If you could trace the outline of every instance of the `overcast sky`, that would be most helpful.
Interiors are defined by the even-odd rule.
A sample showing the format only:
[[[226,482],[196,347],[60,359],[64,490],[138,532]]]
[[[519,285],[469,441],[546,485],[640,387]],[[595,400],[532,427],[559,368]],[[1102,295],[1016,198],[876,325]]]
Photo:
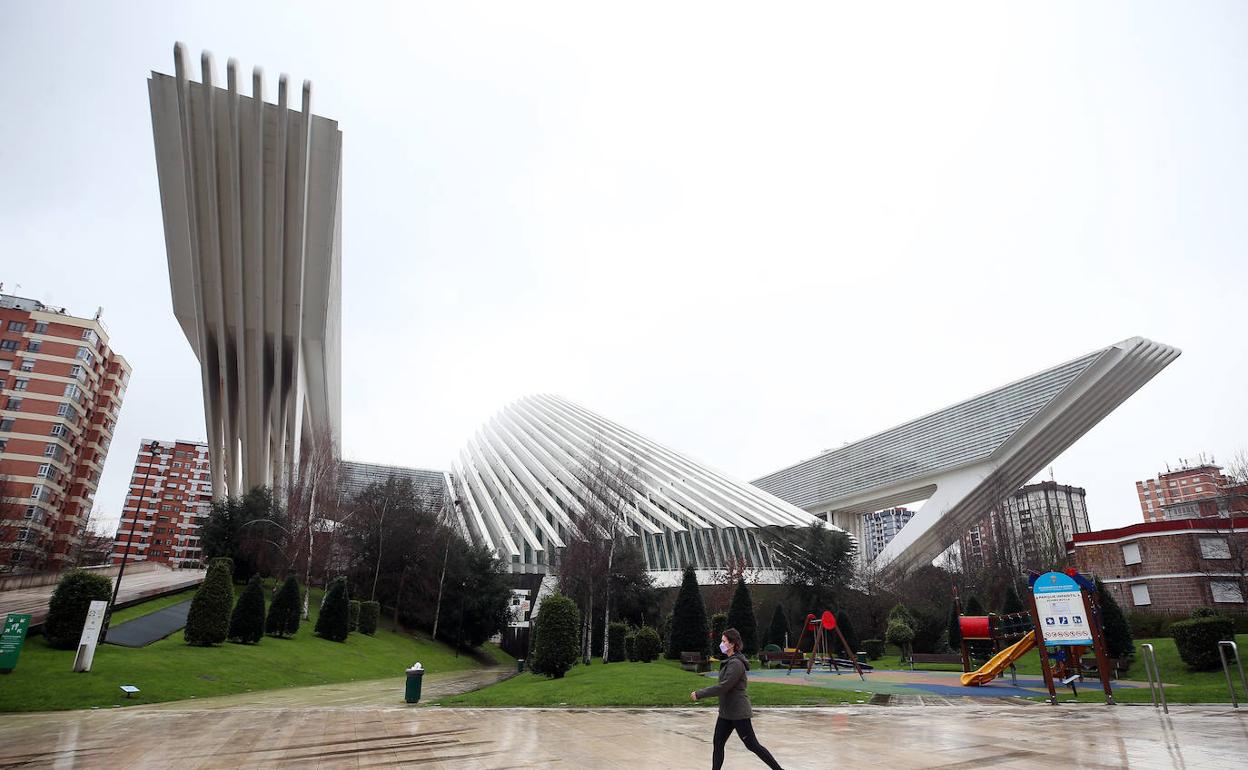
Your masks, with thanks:
[[[227,57],[265,66],[272,96],[279,70],[314,81],[313,110],[338,121],[344,134],[343,449],[347,458],[445,469],[476,426],[512,398],[534,392],[556,392],[745,480],[1130,336],[1143,335],[1184,349],[1182,357],[1052,464],[1056,480],[1085,487],[1094,528],[1140,521],[1133,482],[1202,452],[1223,458],[1248,445],[1248,215],[1248,4],[1237,2],[810,4],[565,3],[174,3],[0,2],[0,280],[9,291],[91,315],[100,304],[114,345],[135,367],[96,503],[115,520],[140,438],[204,438],[198,367],[171,311],[146,85],[149,70],[171,72],[174,41],[215,52],[221,78]]]

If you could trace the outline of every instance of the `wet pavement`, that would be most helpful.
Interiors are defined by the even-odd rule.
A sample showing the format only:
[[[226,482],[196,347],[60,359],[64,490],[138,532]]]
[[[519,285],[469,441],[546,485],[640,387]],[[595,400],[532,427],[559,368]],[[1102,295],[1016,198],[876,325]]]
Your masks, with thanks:
[[[447,709],[415,707],[283,707],[183,702],[152,707],[0,717],[0,768],[379,768],[402,767],[441,769],[567,768],[576,769],[702,768],[709,765],[714,712],[704,709],[602,710]],[[787,770],[841,767],[932,768],[1032,768],[1036,767],[1141,768],[1242,768],[1248,752],[1248,715],[1225,707],[1175,707],[1167,718],[1148,706],[1022,705],[997,702],[943,707],[840,707],[797,709],[759,709],[754,720],[758,736]],[[730,740],[725,770],[763,766],[734,739]]]

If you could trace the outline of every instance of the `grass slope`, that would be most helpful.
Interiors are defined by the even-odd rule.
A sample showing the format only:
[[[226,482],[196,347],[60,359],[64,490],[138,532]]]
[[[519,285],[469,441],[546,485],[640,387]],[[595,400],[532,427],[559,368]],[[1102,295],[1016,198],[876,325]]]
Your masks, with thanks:
[[[345,643],[330,642],[313,635],[321,591],[313,590],[309,620],[302,623],[299,633],[289,640],[266,637],[257,645],[226,644],[202,649],[185,645],[180,632],[139,650],[104,644],[97,648],[91,673],[72,673],[75,652],[49,649],[42,636],[27,639],[15,671],[0,678],[0,712],[56,710],[140,704],[270,689],[402,676],[405,669],[418,659],[429,671],[461,670],[482,666],[481,656],[456,655],[450,646],[380,628],[374,638],[353,632]],[[142,689],[138,696],[126,700],[118,687],[129,683]],[[489,655],[502,662],[501,651]]]
[[[436,705],[463,707],[627,707],[684,706],[715,707],[718,700],[690,701],[689,692],[712,685],[715,680],[679,669],[679,663],[672,661],[659,661],[651,663],[624,663],[577,665],[562,679],[549,679],[528,672],[475,692],[444,699]],[[871,695],[841,690],[751,682],[748,691],[754,706],[824,705],[855,702],[868,699]]]

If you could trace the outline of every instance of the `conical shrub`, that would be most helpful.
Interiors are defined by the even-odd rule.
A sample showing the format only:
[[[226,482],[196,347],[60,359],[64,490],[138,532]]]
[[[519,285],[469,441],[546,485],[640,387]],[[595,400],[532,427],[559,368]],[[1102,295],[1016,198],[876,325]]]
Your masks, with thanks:
[[[340,577],[332,581],[326,594],[314,630],[317,635],[335,642],[345,642],[350,632],[350,603],[346,578]]]
[[[743,646],[742,653],[748,657],[754,657],[759,651],[757,623],[753,608],[752,599],[748,587],[743,579],[739,578],[727,618],[727,624],[729,628],[735,628],[741,634]],[[718,638],[712,640],[712,646],[717,646],[719,642]]]
[[[187,644],[195,646],[209,646],[224,643],[228,634],[234,600],[229,560],[213,560],[203,581],[192,600],[184,633],[184,639]]]
[[[684,570],[682,585],[673,608],[668,655],[669,659],[679,659],[683,652],[697,652],[705,654],[708,649],[709,630],[707,617],[694,570],[690,567]]]
[[[786,638],[789,632],[788,623],[782,604],[777,604],[773,612],[772,618],[767,632],[766,643],[784,648],[786,644]]]
[[[230,640],[246,644],[258,643],[264,635],[265,617],[265,602],[263,585],[259,574],[254,574],[240,596],[231,616],[228,636]]]
[[[269,608],[265,623],[265,632],[270,635],[282,637],[293,636],[298,630],[301,619],[301,593],[296,579],[293,575],[287,577],[275,596]]]

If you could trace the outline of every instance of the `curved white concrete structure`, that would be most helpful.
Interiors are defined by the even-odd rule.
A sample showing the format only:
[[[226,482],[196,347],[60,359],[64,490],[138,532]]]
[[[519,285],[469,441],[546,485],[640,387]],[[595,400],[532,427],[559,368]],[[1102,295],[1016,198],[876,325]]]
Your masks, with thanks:
[[[287,76],[279,77],[277,105],[265,103],[263,70],[253,70],[250,96],[241,95],[237,62],[228,61],[226,88],[217,87],[211,53],[201,57],[201,83],[190,80],[183,44],[175,47],[175,77],[153,72],[148,82],[173,305],[176,316],[200,362],[214,497],[241,493],[259,484],[271,485],[296,466],[303,437],[328,430],[337,442],[340,425],[341,134],[335,121],[311,114],[311,83],[304,81],[299,109],[291,109]]]
[[[1181,354],[1178,349],[1136,336],[833,451],[829,451],[753,481],[755,485],[828,520],[853,533],[859,533],[862,514],[926,499],[924,505],[875,559],[881,565],[904,567],[932,561],[978,520],[990,506],[1025,483]]]
[[[656,572],[678,571],[689,565],[707,571],[722,567],[734,556],[759,571],[775,571],[771,553],[754,532],[760,528],[808,525],[816,520],[808,513],[750,485],[728,477],[561,397],[537,394],[512,403],[485,425],[462,451],[450,477],[453,498],[470,538],[496,551],[517,572],[545,572],[550,562],[549,552],[566,544],[591,492],[584,482],[591,468],[606,464],[619,469],[632,496],[625,508],[625,534],[640,537],[648,568]]]

